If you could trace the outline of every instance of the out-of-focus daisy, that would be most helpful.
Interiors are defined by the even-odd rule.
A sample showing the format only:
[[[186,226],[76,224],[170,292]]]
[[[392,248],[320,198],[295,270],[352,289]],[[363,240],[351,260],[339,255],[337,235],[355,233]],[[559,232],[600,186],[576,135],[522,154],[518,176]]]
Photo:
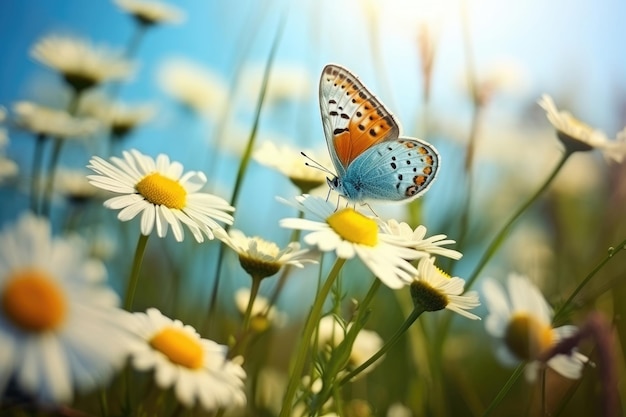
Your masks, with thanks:
[[[395,218],[382,223],[383,230],[392,235],[396,235],[410,242],[410,247],[423,252],[427,255],[437,255],[446,257],[457,260],[461,258],[462,254],[455,250],[442,247],[442,246],[456,243],[454,240],[448,239],[446,235],[440,234],[426,238],[427,227],[420,225],[413,230],[406,222],[398,222]]]
[[[131,361],[135,369],[142,371],[154,370],[155,383],[162,389],[173,388],[177,399],[186,407],[191,407],[197,403],[205,410],[212,411],[244,406],[246,402],[244,387],[245,372],[240,364],[226,358],[228,347],[203,338],[189,325],[184,325],[180,320],[173,320],[161,314],[158,310],[151,308],[145,313],[134,313],[137,320],[135,332],[139,338],[131,350]]]
[[[66,403],[71,401],[75,390],[86,391],[105,384],[115,371],[123,365],[129,350],[129,338],[121,324],[125,313],[116,308],[118,299],[115,293],[103,285],[106,278],[106,271],[103,264],[87,257],[84,242],[79,239],[52,238],[49,221],[25,213],[15,225],[0,232],[0,343],[2,350],[0,357],[0,393],[11,378],[23,392],[45,403]]]
[[[355,369],[364,363],[383,347],[383,341],[376,331],[361,329],[355,338],[350,353],[348,367],[350,369]],[[338,322],[336,316],[332,315],[323,316],[318,326],[317,341],[320,348],[328,347],[332,349],[335,348],[344,341],[346,335],[350,330],[351,324],[346,326]],[[370,372],[383,359],[381,358],[362,372],[361,375]]]
[[[85,203],[97,197],[110,197],[110,193],[107,192],[94,187],[90,184],[87,178],[87,173],[82,170],[70,169],[60,169],[55,176],[55,190],[69,201],[76,204],[80,204]]]
[[[39,105],[35,103],[27,101],[20,101],[13,104],[13,109],[16,124],[22,128],[31,132],[36,135],[41,135],[59,138],[74,138],[87,137],[95,134],[101,126],[96,119],[85,117],[78,117],[70,115],[68,112]]]
[[[306,68],[293,65],[288,65],[284,64],[274,66],[270,74],[265,94],[265,99],[268,104],[278,104],[285,101],[292,100],[303,101],[308,99],[312,90],[311,77]],[[263,66],[246,68],[242,77],[242,89],[246,97],[259,97],[265,70]]]
[[[251,310],[251,318],[250,327],[257,332],[261,332],[265,330],[271,325],[273,324],[280,327],[284,324],[287,318],[283,313],[278,311],[274,306],[271,306],[269,300],[262,296],[257,295],[254,300]],[[241,288],[235,292],[235,303],[239,312],[245,315],[250,299],[250,289],[246,288]]]
[[[288,228],[310,231],[303,239],[308,245],[317,246],[322,252],[335,252],[339,258],[348,259],[358,257],[384,284],[393,289],[399,288],[410,283],[417,270],[406,260],[412,260],[425,256],[423,252],[412,249],[406,239],[386,233],[380,229],[377,221],[358,212],[350,207],[336,211],[335,205],[321,198],[305,195],[296,197],[294,206],[304,212],[305,216],[313,216],[316,220],[296,218],[281,219],[280,226]]]
[[[31,55],[39,62],[57,71],[64,77],[65,81],[77,91],[82,91],[107,81],[125,79],[132,73],[133,66],[130,62],[123,58],[121,53],[113,51],[103,46],[95,46],[83,39],[58,35],[49,35],[39,40],[32,48]]]
[[[131,105],[126,103],[119,103],[113,102],[101,95],[88,95],[80,102],[80,112],[96,119],[109,128],[113,137],[117,139],[122,139],[132,132],[137,127],[147,122],[154,117],[156,110],[154,106],[150,104]]]
[[[183,105],[200,114],[216,118],[222,116],[229,95],[226,83],[219,76],[198,63],[185,59],[169,59],[159,68],[158,81],[162,89]]]
[[[412,417],[413,415],[410,409],[404,405],[400,403],[393,403],[393,404],[389,406],[388,411],[387,409],[386,417]]]
[[[557,135],[568,153],[580,151],[588,151],[596,148],[601,150],[606,158],[619,163],[623,160],[626,153],[626,147],[622,146],[616,146],[615,142],[609,140],[602,131],[595,129],[576,118],[570,112],[564,111],[559,111],[550,95],[544,94],[538,103],[546,112],[547,118],[557,131]]]
[[[9,158],[2,155],[0,155],[0,185],[15,178],[19,172],[19,168],[17,163]]]
[[[327,173],[321,170],[305,165],[306,160],[299,151],[287,145],[278,146],[273,142],[267,141],[262,143],[260,147],[253,154],[254,159],[261,164],[276,170],[290,179],[291,182],[304,194],[311,192],[311,190],[326,184],[326,177]],[[322,166],[330,166],[331,162],[326,151],[324,157],[310,151],[304,151],[308,156]]]
[[[154,0],[115,0],[115,3],[122,9],[131,15],[140,24],[146,26],[153,26],[159,24],[165,24],[170,23],[175,24],[183,22],[185,17],[184,13],[179,9],[167,3]]]
[[[113,209],[121,209],[117,217],[122,221],[128,221],[141,213],[141,233],[147,237],[155,226],[159,237],[165,237],[170,225],[177,241],[183,241],[184,234],[181,223],[187,226],[199,243],[204,241],[203,234],[212,240],[216,229],[223,229],[217,221],[232,225],[233,218],[229,213],[235,209],[223,199],[211,194],[198,192],[208,180],[202,172],[192,171],[183,174],[183,166],[178,162],[171,162],[168,156],[164,154],[157,155],[156,160],[135,150],[123,152],[124,159],[111,157],[112,163],[94,155],[87,166],[99,175],[88,175],[89,182],[95,186],[121,195],[110,199],[104,202],[105,207]]]
[[[250,275],[260,279],[274,275],[285,265],[290,265],[302,268],[304,263],[316,262],[305,257],[309,253],[309,249],[300,249],[299,242],[291,242],[284,249],[280,249],[276,244],[256,236],[254,237],[249,237],[239,230],[232,229],[226,234],[220,235],[219,238],[238,254],[240,263],[243,269]]]
[[[528,381],[535,381],[540,364],[536,359],[562,339],[574,334],[577,330],[575,326],[568,325],[553,329],[551,323],[553,312],[537,287],[533,285],[527,277],[515,274],[510,274],[507,283],[507,290],[493,280],[486,280],[483,286],[483,290],[489,314],[485,321],[486,330],[501,342],[497,351],[498,358],[506,365],[514,366],[521,361],[528,361],[525,370],[525,374]],[[547,365],[562,376],[572,379],[580,378],[584,364],[589,359],[575,350],[571,355],[557,355],[548,361]]]
[[[468,292],[463,295],[465,281],[458,277],[451,277],[438,268],[434,264],[434,258],[426,258],[420,259],[418,266],[418,272],[410,286],[411,295],[414,305],[422,307],[426,311],[436,311],[447,309],[471,319],[481,319],[476,315],[467,311],[480,305],[478,294],[473,291]]]

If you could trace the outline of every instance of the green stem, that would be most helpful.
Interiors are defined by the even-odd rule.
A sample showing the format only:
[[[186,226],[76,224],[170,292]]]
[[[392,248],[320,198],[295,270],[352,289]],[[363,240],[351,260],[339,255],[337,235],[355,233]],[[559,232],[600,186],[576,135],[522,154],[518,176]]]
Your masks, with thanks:
[[[260,93],[258,99],[253,124],[247,145],[238,168],[237,174],[230,203],[231,206],[236,207],[242,183],[250,161],[255,141],[260,120],[261,113],[266,95],[269,78],[275,55],[282,36],[285,20],[285,14],[281,19],[272,45],[267,59]],[[210,298],[208,318],[210,323],[217,307],[217,298],[224,252],[224,244],[219,246],[218,261],[216,269],[216,273]],[[227,225],[226,230],[229,230]]]
[[[45,134],[39,133],[36,137],[35,147],[33,157],[31,172],[30,193],[31,209],[33,213],[37,214],[39,211],[39,201],[38,196],[41,185],[41,175],[43,160],[43,148],[47,137]]]
[[[494,400],[490,404],[483,414],[482,416],[485,417],[489,416],[501,402],[506,396],[515,383],[519,378],[522,374],[526,363],[520,363],[515,370],[506,383],[501,389]]]
[[[139,279],[139,275],[149,235],[144,235],[140,233],[140,235],[136,247],[130,276],[123,306],[126,311],[131,311],[137,286]]]
[[[294,397],[301,380],[300,375],[302,374],[310,346],[313,333],[317,327],[320,319],[323,306],[326,299],[346,260],[342,258],[337,258],[326,280],[320,290],[317,294],[310,312],[307,319],[299,345],[297,355],[289,374],[291,375],[283,401],[282,409],[278,417],[285,417],[290,416]]]
[[[556,311],[553,317],[552,323],[558,322],[558,321],[578,294],[589,282],[595,275],[599,271],[603,268],[605,264],[609,262],[619,251],[626,249],[626,240],[624,240],[615,247],[610,247],[607,254],[593,269],[581,282],[567,299]]]
[[[56,175],[62,147],[64,143],[64,139],[56,137],[53,141],[53,147],[45,185],[42,206],[41,212],[43,216],[48,217],[50,216],[51,201],[53,197],[54,183]]]
[[[340,380],[338,385],[341,386],[348,382],[359,374],[385,354],[386,354],[389,349],[395,345],[417,319],[425,310],[421,307],[416,306],[401,326],[387,342],[382,346],[380,350],[369,359]]]

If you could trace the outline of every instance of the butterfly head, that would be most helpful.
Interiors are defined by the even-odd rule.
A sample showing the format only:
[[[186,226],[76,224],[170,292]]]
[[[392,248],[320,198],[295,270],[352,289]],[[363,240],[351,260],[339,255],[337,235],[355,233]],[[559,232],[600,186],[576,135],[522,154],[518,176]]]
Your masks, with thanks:
[[[331,190],[333,190],[337,191],[341,194],[343,193],[341,192],[343,187],[340,179],[336,176],[335,175],[332,179],[328,177],[325,179],[327,179],[327,183]]]

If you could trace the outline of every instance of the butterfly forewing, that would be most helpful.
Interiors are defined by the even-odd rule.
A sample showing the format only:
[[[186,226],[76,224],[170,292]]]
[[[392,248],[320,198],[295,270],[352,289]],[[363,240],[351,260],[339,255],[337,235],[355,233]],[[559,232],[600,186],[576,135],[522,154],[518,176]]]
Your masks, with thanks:
[[[382,104],[359,80],[356,76],[344,68],[336,65],[328,65],[324,68],[320,81],[320,106],[323,125],[329,151],[338,174],[341,175],[352,161],[372,146],[383,141],[398,138],[399,134],[399,127],[391,113],[386,110]]]

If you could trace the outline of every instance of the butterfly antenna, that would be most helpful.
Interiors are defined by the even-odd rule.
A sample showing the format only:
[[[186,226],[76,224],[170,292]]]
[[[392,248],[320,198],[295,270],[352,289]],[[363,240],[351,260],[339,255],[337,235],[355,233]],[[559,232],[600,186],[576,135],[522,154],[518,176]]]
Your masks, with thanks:
[[[335,174],[324,166],[310,157],[305,153],[301,151],[301,155],[305,157],[307,160],[311,162],[312,163],[306,162],[305,161],[305,165],[309,167],[317,169],[329,174],[330,175],[334,176]]]

